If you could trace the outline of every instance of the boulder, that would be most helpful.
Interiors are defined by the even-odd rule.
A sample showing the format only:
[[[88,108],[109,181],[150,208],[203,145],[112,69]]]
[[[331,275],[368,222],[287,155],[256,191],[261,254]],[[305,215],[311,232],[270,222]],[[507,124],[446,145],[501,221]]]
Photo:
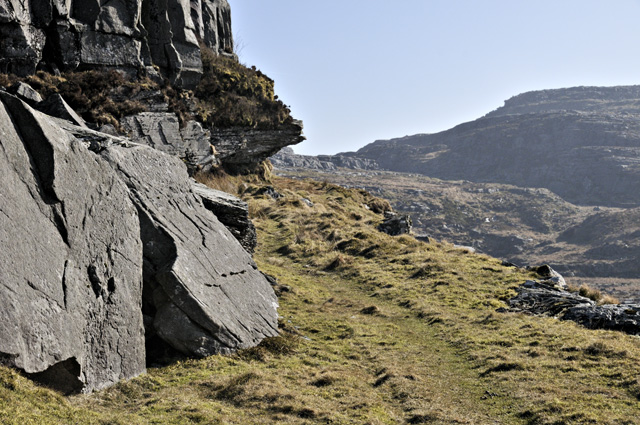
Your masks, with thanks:
[[[10,87],[8,91],[27,103],[31,106],[35,106],[43,100],[39,93],[35,90],[28,84],[23,82],[19,82]]]
[[[587,306],[590,308],[595,308],[595,302],[588,298],[560,289],[551,281],[527,281],[521,287],[517,289],[519,295],[509,300],[509,304],[511,311],[525,312],[529,314],[556,316],[563,314],[568,309],[577,306]]]
[[[256,345],[264,338],[277,335],[277,299],[269,283],[259,271],[250,256],[212,213],[205,209],[200,200],[192,191],[192,183],[183,164],[179,159],[148,147],[139,145],[119,146],[115,144],[101,150],[100,154],[119,174],[130,190],[132,200],[138,210],[143,245],[144,271],[145,314],[153,318],[154,331],[167,343],[187,355],[204,356],[219,353],[227,353]]]
[[[75,125],[87,128],[85,121],[71,108],[60,94],[54,94],[38,105],[38,109],[48,115],[63,119],[68,121]]]
[[[249,217],[248,204],[240,199],[225,192],[213,189],[199,183],[193,183],[193,192],[200,197],[205,207],[214,214],[223,225],[229,230],[248,253],[253,254],[257,243],[256,229]]]
[[[231,352],[258,344],[263,338],[277,335],[277,299],[269,282],[237,240],[202,203],[201,198],[193,193],[192,184],[182,160],[152,148],[73,124],[68,121],[44,115],[6,92],[0,92],[0,167],[3,177],[0,185],[0,241],[4,247],[0,275],[0,364],[16,367],[34,379],[66,393],[100,389],[145,372],[145,353],[155,338],[188,355],[199,356]]]
[[[0,93],[0,125],[3,136],[0,142],[0,167],[3,177],[0,182],[0,239],[3,250],[0,266],[0,354],[3,364],[18,368],[41,382],[65,392],[92,391],[145,372],[145,348],[141,306],[142,284],[142,251],[138,213],[129,198],[129,190],[109,165],[87,150],[82,143],[58,127],[53,120],[6,93]]]
[[[546,281],[553,284],[556,287],[560,289],[566,290],[568,286],[567,285],[565,280],[562,275],[546,264],[543,265],[527,267],[527,270],[532,271],[536,273]]]

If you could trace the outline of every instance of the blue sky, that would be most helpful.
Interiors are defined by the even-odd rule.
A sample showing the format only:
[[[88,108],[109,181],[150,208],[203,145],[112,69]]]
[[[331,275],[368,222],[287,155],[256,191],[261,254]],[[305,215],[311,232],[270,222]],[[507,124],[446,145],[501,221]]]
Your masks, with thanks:
[[[355,150],[373,141],[414,134],[438,132],[477,118],[502,105],[507,98],[531,90],[591,85],[604,86],[640,84],[640,0],[539,0],[535,1],[503,0],[229,0],[232,10],[232,24],[241,61],[247,65],[255,65],[276,81],[276,93],[292,110],[294,116],[304,121],[307,140],[293,148],[299,153],[316,155]]]

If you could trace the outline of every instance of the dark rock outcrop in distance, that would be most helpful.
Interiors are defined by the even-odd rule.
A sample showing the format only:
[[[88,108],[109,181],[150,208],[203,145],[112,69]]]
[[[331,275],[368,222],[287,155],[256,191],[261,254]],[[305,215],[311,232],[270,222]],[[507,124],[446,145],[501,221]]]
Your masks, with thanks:
[[[97,390],[145,371],[145,341],[161,341],[188,355],[199,356],[228,352],[256,345],[263,338],[277,335],[277,299],[267,279],[261,274],[248,253],[195,195],[184,164],[178,159],[154,149],[44,115],[9,94],[0,92],[0,125],[4,135],[0,143],[0,167],[3,176],[0,193],[0,242],[4,248],[0,271],[0,362],[23,370],[33,378],[66,392]]]
[[[570,202],[581,205],[598,205],[622,207],[640,206],[640,131],[640,109],[636,105],[640,100],[638,87],[619,87],[610,89],[592,88],[567,89],[525,94],[521,99],[509,101],[505,107],[473,122],[465,123],[441,133],[418,135],[372,143],[357,151],[356,155],[375,160],[387,170],[418,173],[445,180],[462,180],[511,184],[523,187],[547,188]],[[568,106],[573,107],[570,111],[558,110]],[[574,93],[583,93],[582,98]]]
[[[266,129],[237,127],[217,129],[212,130],[211,143],[214,147],[216,156],[227,170],[234,173],[248,173],[254,171],[257,164],[265,160],[286,146],[302,142],[305,138],[302,133],[303,125],[300,120],[294,120],[290,123],[283,124],[276,129]]]
[[[286,147],[269,158],[274,167],[282,169],[287,168],[300,168],[320,170],[335,170],[340,167],[341,168],[368,170],[375,170],[379,169],[378,163],[372,160],[358,157],[350,153],[344,153],[333,155],[324,155],[312,156],[295,154],[292,148]]]
[[[226,0],[167,0],[103,1],[95,0],[73,1],[49,0],[35,1],[0,0],[0,35],[3,41],[0,51],[0,72],[17,74],[22,76],[35,73],[36,69],[69,70],[106,67],[137,72],[143,70],[152,75],[158,75],[154,67],[159,68],[163,76],[171,79],[174,84],[184,87],[193,87],[198,83],[202,70],[199,40],[219,54],[231,54],[233,47],[229,5]]]
[[[384,211],[384,221],[378,226],[378,230],[392,236],[397,236],[405,234],[410,234],[412,229],[412,222],[410,216],[405,214],[398,214],[392,211]]]

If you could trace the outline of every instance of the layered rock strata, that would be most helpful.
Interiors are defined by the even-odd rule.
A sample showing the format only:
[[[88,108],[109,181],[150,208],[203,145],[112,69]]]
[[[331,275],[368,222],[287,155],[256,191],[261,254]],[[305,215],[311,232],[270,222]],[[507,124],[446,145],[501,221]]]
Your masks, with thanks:
[[[226,0],[154,0],[118,1],[93,0],[77,1],[47,0],[37,1],[0,0],[0,35],[3,40],[0,50],[0,72],[22,75],[33,74],[37,68],[69,70],[81,68],[111,67],[134,72],[145,69],[150,73],[155,73],[154,66],[158,68],[177,85],[193,88],[199,80],[202,70],[199,41],[222,54],[231,54],[233,47],[230,17],[230,8]]]
[[[282,125],[276,129],[269,130],[254,128],[235,127],[212,130],[211,144],[215,147],[216,156],[223,164],[225,168],[234,173],[241,173],[253,171],[257,163],[267,159],[285,146],[302,142],[306,138],[302,135],[303,125],[301,121],[294,120],[290,123]]]

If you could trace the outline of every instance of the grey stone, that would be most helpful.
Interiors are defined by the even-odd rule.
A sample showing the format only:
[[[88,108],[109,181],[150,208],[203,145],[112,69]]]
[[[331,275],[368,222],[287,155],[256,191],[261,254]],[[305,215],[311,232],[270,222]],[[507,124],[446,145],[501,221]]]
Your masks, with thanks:
[[[231,25],[231,10],[227,0],[212,0],[208,1],[200,0],[191,0],[192,10],[192,16],[195,26],[197,34],[207,47],[220,54],[233,54],[234,49]]]
[[[141,220],[141,235],[144,245],[144,263],[145,289],[147,306],[146,314],[154,317],[153,324],[159,336],[172,346],[188,355],[201,356],[216,353],[228,353],[238,349],[254,346],[264,338],[277,335],[277,300],[269,283],[259,271],[250,256],[212,213],[205,209],[200,200],[192,191],[192,183],[182,162],[178,159],[146,146],[122,147],[115,144],[102,150],[99,154],[116,169],[129,188]],[[184,334],[208,336],[192,341],[185,341]],[[179,323],[188,326],[181,333]]]
[[[210,142],[210,133],[204,129],[200,123],[191,120],[180,130],[178,119],[174,113],[144,112],[136,115],[126,117],[121,120],[122,126],[134,142],[145,144],[172,155],[177,156],[185,160],[192,171],[201,170],[207,170],[217,163]]]
[[[3,177],[0,182],[0,243],[3,247],[3,259],[0,263],[0,351],[4,363],[22,370],[37,380],[66,392],[96,390],[145,371],[145,353],[141,306],[142,276],[142,245],[139,238],[139,220],[127,188],[108,164],[87,150],[83,144],[57,126],[54,121],[6,93],[0,93],[0,125],[3,136],[0,142],[0,167]]]
[[[552,280],[544,281],[526,281],[518,290],[518,295],[509,301],[510,311],[519,312],[530,314],[556,317],[562,320],[572,321],[591,329],[597,329],[616,330],[635,335],[640,335],[640,305],[628,305],[624,304],[610,305],[598,305],[592,300],[559,288],[556,282]]]
[[[30,105],[34,106],[39,103],[43,100],[39,93],[36,91],[29,85],[23,82],[19,82],[12,86],[9,90],[9,92],[15,95]]]
[[[555,316],[559,315],[569,308],[581,305],[586,305],[591,307],[595,307],[595,303],[591,300],[574,293],[568,292],[558,288],[554,282],[538,281],[526,281],[518,290],[518,295],[510,300],[509,304],[512,311],[516,311],[525,312],[530,314]]]
[[[562,317],[562,320],[571,320],[591,329],[601,329],[616,330],[631,334],[640,335],[640,305],[636,304],[634,305],[604,305],[595,307],[580,305],[570,308],[566,312]]]
[[[303,127],[301,121],[295,120],[291,123],[282,125],[277,129],[269,130],[253,128],[239,127],[220,129],[213,129],[211,141],[217,153],[217,157],[227,170],[236,173],[252,172],[260,162],[267,159],[285,146],[299,143],[306,139],[302,134]]]
[[[546,264],[538,266],[528,267],[527,266],[527,270],[535,272],[546,281],[551,282],[558,288],[566,290],[567,286],[566,282],[562,275]]]
[[[57,94],[53,94],[44,101],[38,105],[38,109],[46,114],[66,120],[78,126],[87,128],[85,121],[69,106],[61,95]]]
[[[226,1],[216,0],[166,0],[106,1],[89,0],[80,2],[0,0],[0,36],[3,42],[0,48],[0,71],[24,76],[35,72],[37,67],[68,70],[80,67],[113,67],[133,73],[153,65],[158,66],[163,74],[175,84],[187,88],[195,88],[203,72],[198,37],[216,53],[228,53],[233,47],[230,17],[230,7]],[[47,55],[43,54],[47,45]]]
[[[257,239],[255,227],[249,217],[248,204],[240,199],[225,192],[213,189],[199,183],[194,183],[193,188],[194,192],[202,199],[203,204],[209,211],[213,212],[221,223],[225,225],[247,252],[253,253],[257,244]]]

